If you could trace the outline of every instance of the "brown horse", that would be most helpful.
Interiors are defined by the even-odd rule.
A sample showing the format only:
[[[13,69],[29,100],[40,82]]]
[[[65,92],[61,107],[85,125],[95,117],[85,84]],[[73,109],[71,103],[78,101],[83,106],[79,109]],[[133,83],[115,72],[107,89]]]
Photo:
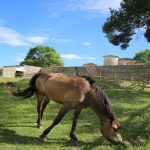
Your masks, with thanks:
[[[120,124],[115,115],[112,109],[112,107],[107,96],[99,87],[94,84],[94,80],[90,78],[85,76],[77,77],[69,77],[61,74],[53,73],[38,73],[31,78],[29,88],[26,89],[21,91],[15,92],[14,93],[15,96],[21,96],[25,98],[29,98],[30,97],[35,93],[37,97],[37,113],[38,111],[37,127],[41,127],[43,125],[41,124],[43,113],[48,103],[52,100],[58,103],[62,104],[62,107],[51,125],[46,129],[44,131],[40,138],[45,141],[48,134],[54,126],[58,124],[66,113],[71,109],[75,109],[74,116],[72,124],[72,126],[70,134],[70,138],[75,142],[79,141],[78,140],[76,136],[76,128],[80,114],[83,108],[87,107],[91,107],[97,115],[100,121],[101,126],[100,130],[104,137],[105,137],[113,144],[120,144],[122,143],[122,139],[121,135],[118,130],[120,128]]]

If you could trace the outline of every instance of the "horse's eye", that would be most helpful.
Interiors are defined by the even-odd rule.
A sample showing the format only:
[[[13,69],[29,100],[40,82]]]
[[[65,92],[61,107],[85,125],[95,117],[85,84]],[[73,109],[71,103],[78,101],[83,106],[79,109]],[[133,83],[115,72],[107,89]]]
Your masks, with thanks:
[[[116,133],[119,129],[120,128],[113,128],[113,129]]]

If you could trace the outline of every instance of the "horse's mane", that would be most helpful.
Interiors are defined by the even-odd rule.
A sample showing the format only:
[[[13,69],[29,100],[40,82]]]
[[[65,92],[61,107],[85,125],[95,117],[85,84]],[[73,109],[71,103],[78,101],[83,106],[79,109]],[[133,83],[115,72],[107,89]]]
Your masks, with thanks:
[[[94,84],[95,82],[92,78],[84,76],[81,77],[85,78],[90,84],[91,85],[91,89],[92,89],[94,93],[97,97],[99,101],[102,105],[107,115],[111,122],[114,122],[112,121],[117,120],[115,115],[112,109],[112,107],[109,101],[109,99],[105,92],[98,86],[95,84]]]
[[[104,108],[104,109],[110,120],[112,123],[115,119],[116,121],[116,117],[112,109],[112,107],[110,103],[110,101],[108,97],[104,91],[98,86],[94,84],[91,86],[98,99]]]

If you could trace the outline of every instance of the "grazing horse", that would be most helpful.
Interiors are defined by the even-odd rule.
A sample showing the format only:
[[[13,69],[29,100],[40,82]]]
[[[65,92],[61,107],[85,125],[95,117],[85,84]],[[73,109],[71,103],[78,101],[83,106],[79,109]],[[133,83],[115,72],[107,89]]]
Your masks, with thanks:
[[[17,92],[13,92],[14,96],[21,96],[25,98],[29,98],[30,97],[35,93],[37,97],[37,113],[38,111],[37,127],[41,127],[42,126],[41,121],[42,121],[43,113],[48,103],[52,100],[58,103],[62,104],[62,107],[51,125],[46,129],[44,131],[40,137],[41,139],[45,141],[48,134],[54,126],[56,126],[61,120],[66,113],[71,109],[75,109],[74,116],[72,124],[72,126],[70,134],[70,138],[75,142],[79,141],[78,140],[76,136],[76,128],[80,114],[83,108],[88,107],[92,108],[98,117],[101,125],[100,130],[103,136],[107,138],[112,144],[122,144],[122,138],[120,133],[119,132],[120,124],[115,115],[112,109],[112,107],[107,96],[101,89],[101,88],[94,84],[95,81],[89,77],[84,76],[76,77],[70,77],[62,74],[54,73],[37,73],[31,78],[30,82],[30,86],[24,90],[19,91]]]

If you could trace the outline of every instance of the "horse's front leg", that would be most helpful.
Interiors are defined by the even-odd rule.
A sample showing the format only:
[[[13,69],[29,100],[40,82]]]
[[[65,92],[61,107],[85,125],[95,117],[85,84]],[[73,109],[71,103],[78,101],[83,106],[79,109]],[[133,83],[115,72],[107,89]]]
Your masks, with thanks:
[[[81,108],[79,109],[75,109],[74,116],[72,123],[72,126],[70,134],[70,138],[73,140],[74,144],[77,144],[78,142],[78,140],[76,136],[76,128],[79,118],[80,114],[82,110]]]
[[[46,141],[46,138],[48,134],[52,129],[52,128],[58,124],[62,119],[67,112],[68,112],[71,107],[68,105],[63,105],[56,117],[51,125],[46,129],[44,131],[42,135],[40,135],[40,138],[44,141]]]

